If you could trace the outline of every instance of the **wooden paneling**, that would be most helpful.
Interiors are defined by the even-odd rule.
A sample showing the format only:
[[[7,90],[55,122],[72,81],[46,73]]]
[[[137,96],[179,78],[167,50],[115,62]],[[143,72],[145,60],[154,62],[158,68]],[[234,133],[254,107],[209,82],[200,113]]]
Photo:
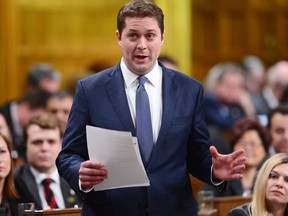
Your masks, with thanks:
[[[65,86],[65,81],[75,73],[82,71],[94,62],[106,62],[108,66],[115,64],[119,59],[121,55],[116,39],[115,33],[116,29],[116,16],[119,9],[125,1],[106,1],[76,0],[72,1],[66,0],[35,1],[25,0],[19,0],[17,6],[19,38],[17,51],[21,74],[21,80],[25,78],[29,67],[34,64],[40,62],[47,62],[52,64],[62,72],[63,76],[63,86]]]
[[[15,23],[15,0],[11,0],[7,1],[0,1],[0,103],[1,103],[14,97],[19,93],[17,86],[19,86],[19,80],[17,76],[16,51],[16,43],[15,41],[16,37],[15,30],[16,32]]]
[[[204,80],[206,74],[211,67],[215,64],[222,61],[231,61],[240,62],[245,55],[255,55],[261,58],[267,66],[279,60],[288,59],[288,44],[287,40],[288,32],[288,2],[281,0],[239,0],[235,1],[223,0],[193,0],[193,24],[192,51],[193,55],[192,60],[196,77],[201,80]]]
[[[0,19],[1,23],[0,30],[0,102],[19,96],[23,93],[26,74],[31,65],[40,62],[47,62],[52,64],[63,73],[63,88],[68,79],[91,64],[103,64],[107,67],[118,62],[121,55],[115,36],[117,11],[129,0],[72,0],[10,0],[8,1],[0,1]],[[288,0],[193,0],[192,3],[188,0],[181,2],[161,0],[154,1],[163,8],[166,20],[165,25],[167,33],[163,51],[175,57],[184,73],[191,74],[202,82],[208,70],[215,64],[221,61],[240,61],[244,55],[251,54],[260,56],[268,67],[276,61],[282,59],[288,59]],[[192,66],[192,73],[188,72]]]
[[[116,19],[117,13],[120,8],[128,0],[112,0],[106,1],[84,0],[19,0],[10,0],[8,1],[0,1],[1,15],[0,14],[1,25],[0,46],[1,44],[0,59],[1,57],[0,103],[12,98],[20,97],[24,92],[25,88],[25,79],[29,68],[34,64],[41,62],[46,62],[54,65],[62,74],[63,79],[62,86],[65,87],[66,81],[92,64],[99,64],[107,66],[111,66],[118,62],[121,56],[121,52],[118,46],[115,33],[116,29]]]
[[[215,198],[214,203],[214,208],[218,210],[217,213],[218,216],[221,216],[228,215],[228,214],[232,209],[236,207],[244,204],[247,203],[251,202],[251,197],[233,196],[229,197],[221,197]]]

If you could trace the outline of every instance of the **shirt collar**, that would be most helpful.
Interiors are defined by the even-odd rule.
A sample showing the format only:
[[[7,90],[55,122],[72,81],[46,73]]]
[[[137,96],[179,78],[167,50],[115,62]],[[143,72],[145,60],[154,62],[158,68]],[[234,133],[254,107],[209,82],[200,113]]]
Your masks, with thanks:
[[[30,169],[33,174],[35,177],[36,182],[39,186],[40,185],[42,181],[46,178],[50,178],[54,180],[55,183],[60,184],[60,178],[58,173],[56,169],[51,175],[47,175],[46,173],[42,173],[37,170],[31,166],[30,165]]]
[[[120,65],[122,73],[124,78],[125,88],[126,88],[133,84],[137,80],[138,76],[138,75],[130,71],[126,65],[125,64],[123,58],[122,59]],[[153,87],[156,87],[161,79],[162,73],[162,69],[160,65],[159,66],[157,61],[156,63],[150,72],[149,72],[145,75]],[[137,85],[139,84],[137,83],[136,83]]]

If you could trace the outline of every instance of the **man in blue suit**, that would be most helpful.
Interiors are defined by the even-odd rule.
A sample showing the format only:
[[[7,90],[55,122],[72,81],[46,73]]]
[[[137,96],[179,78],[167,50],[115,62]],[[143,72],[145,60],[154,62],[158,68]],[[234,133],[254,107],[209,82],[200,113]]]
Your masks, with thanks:
[[[90,216],[95,215],[123,215],[128,216],[147,215],[151,216],[184,215],[197,215],[197,202],[193,196],[189,179],[189,173],[209,184],[217,186],[222,186],[224,180],[241,178],[245,160],[244,151],[240,150],[229,155],[222,155],[211,145],[203,111],[203,87],[199,82],[183,74],[165,67],[157,60],[164,40],[164,17],[161,9],[150,1],[137,0],[126,4],[118,13],[116,33],[119,45],[123,53],[123,58],[119,64],[82,80],[77,83],[77,87],[63,143],[63,147],[56,161],[59,172],[83,199],[82,215]],[[149,187],[135,187],[107,190],[95,192],[92,187],[110,177],[102,162],[89,160],[86,137],[86,125],[90,125],[108,129],[131,132],[133,136],[137,136],[143,161],[150,183]],[[143,157],[145,148],[139,134],[136,107],[136,94],[139,78],[145,75],[147,79],[145,86],[150,103],[153,140],[153,148],[148,158]]]

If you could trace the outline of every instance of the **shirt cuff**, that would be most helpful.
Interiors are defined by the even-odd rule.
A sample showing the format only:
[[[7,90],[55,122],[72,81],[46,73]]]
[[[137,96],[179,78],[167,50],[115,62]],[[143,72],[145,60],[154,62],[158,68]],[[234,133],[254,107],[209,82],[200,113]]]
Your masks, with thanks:
[[[81,186],[80,180],[78,181],[79,183],[79,187],[80,191],[84,191],[82,192],[87,193],[91,191],[92,191],[93,187],[91,188],[85,189],[84,190]]]
[[[213,179],[213,163],[211,166],[211,170],[210,179],[212,183],[214,186],[218,186],[222,184],[224,181],[224,180],[217,179]]]

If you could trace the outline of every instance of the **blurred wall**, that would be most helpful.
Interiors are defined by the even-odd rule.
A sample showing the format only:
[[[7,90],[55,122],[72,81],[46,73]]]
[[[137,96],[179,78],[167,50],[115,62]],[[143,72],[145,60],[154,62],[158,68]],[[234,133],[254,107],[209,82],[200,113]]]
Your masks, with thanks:
[[[41,62],[45,62],[53,64],[63,75],[63,79],[62,86],[65,87],[67,80],[94,64],[100,67],[112,66],[120,61],[121,53],[115,36],[116,26],[116,17],[119,9],[129,0],[42,0],[6,0],[0,2],[0,19],[1,23],[0,32],[0,74],[0,103],[21,96],[25,90],[25,79],[29,68],[34,64]],[[190,72],[190,38],[185,27],[191,21],[185,17],[189,15],[190,7],[185,7],[190,4],[190,0],[183,0],[182,4],[175,0],[156,0],[155,2],[162,8],[165,14],[166,35],[163,49],[163,53],[170,55],[176,59],[180,66],[188,75]],[[181,26],[176,23],[183,23]],[[181,40],[177,39],[181,36]]]

